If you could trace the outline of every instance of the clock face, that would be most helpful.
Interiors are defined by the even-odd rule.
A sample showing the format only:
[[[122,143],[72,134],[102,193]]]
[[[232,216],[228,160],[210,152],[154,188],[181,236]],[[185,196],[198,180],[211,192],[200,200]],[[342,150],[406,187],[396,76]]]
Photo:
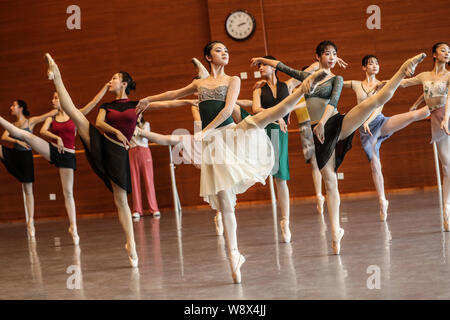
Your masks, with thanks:
[[[228,35],[235,40],[244,40],[248,38],[252,35],[255,30],[256,26],[255,20],[251,14],[247,12],[242,10],[238,10],[230,13],[225,22],[225,27]]]

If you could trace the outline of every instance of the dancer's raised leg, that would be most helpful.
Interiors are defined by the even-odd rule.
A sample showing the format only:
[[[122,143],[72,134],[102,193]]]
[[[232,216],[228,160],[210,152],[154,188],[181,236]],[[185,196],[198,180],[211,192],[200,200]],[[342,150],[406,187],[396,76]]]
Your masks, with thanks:
[[[89,149],[90,147],[89,122],[87,119],[79,109],[74,105],[70,96],[65,87],[58,67],[48,52],[45,56],[48,66],[48,76],[50,80],[53,80],[60,102],[61,108],[68,114],[71,119],[75,124],[77,128],[78,132]]]
[[[48,142],[41,138],[25,130],[21,129],[17,127],[0,116],[0,125],[11,134],[11,135],[28,143],[32,148],[34,150],[40,154],[48,161],[50,161],[50,151]]]
[[[426,106],[416,110],[399,114],[392,116],[385,122],[381,128],[380,132],[380,136],[384,136],[392,134],[404,128],[410,124],[416,121],[422,120],[428,117],[430,113],[428,106]]]
[[[74,244],[77,245],[79,244],[79,237],[77,232],[76,215],[75,203],[73,195],[74,169],[69,168],[59,168],[59,173],[65,201],[65,206],[68,216],[70,225],[69,229],[69,233],[71,234]]]
[[[129,261],[132,267],[138,267],[138,258],[136,250],[136,245],[135,243],[133,226],[131,212],[128,203],[127,194],[126,190],[123,189],[111,181],[111,184],[113,189],[114,201],[118,211],[119,220],[125,232],[127,242],[125,247],[128,253]]]
[[[251,116],[253,120],[259,128],[265,128],[268,124],[281,118],[286,115],[290,112],[298,107],[298,103],[301,98],[304,94],[309,94],[313,93],[317,85],[317,83],[324,79],[328,74],[323,70],[318,70],[303,81],[299,88],[298,88],[290,95],[275,106],[264,110],[252,116]]]
[[[342,140],[346,138],[351,134],[366,121],[372,112],[378,107],[389,101],[405,76],[409,76],[413,75],[416,67],[427,55],[423,53],[407,60],[387,83],[383,87],[380,91],[364,100],[349,111],[345,116],[342,123],[342,128],[340,133],[339,140]]]

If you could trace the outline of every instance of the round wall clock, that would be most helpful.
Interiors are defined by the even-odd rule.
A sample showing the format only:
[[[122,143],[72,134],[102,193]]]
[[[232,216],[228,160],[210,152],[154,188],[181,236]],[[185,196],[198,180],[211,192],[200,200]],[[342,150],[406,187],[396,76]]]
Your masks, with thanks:
[[[244,10],[238,10],[231,12],[228,16],[225,21],[225,28],[228,35],[233,39],[239,41],[245,40],[249,38],[254,32],[256,28],[256,23],[254,17],[248,12]]]

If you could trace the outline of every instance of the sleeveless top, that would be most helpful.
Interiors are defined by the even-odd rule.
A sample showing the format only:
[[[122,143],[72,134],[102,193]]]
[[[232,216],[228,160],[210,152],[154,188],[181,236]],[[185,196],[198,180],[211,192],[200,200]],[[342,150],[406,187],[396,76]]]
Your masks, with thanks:
[[[314,91],[311,95],[305,94],[306,103],[312,125],[320,120],[328,104],[333,106],[337,113],[337,106],[341,93],[343,85],[343,78],[340,76],[335,76],[317,85]],[[310,74],[310,73],[293,69],[280,62],[277,64],[276,69],[281,71],[294,78],[300,81],[304,81]]]
[[[202,124],[202,128],[205,128],[208,124],[214,120],[224,107],[228,89],[228,85],[222,85],[211,89],[204,87],[198,87],[199,108]],[[222,127],[229,124],[234,122],[231,115],[225,121],[220,124],[217,128]]]
[[[31,151],[31,147],[30,149],[27,149],[16,143],[14,143],[14,149],[21,151]],[[27,127],[25,128],[19,128],[21,129],[29,132],[32,133],[32,132],[29,126],[29,120],[27,120]],[[11,135],[13,137],[18,140],[23,141],[25,140],[20,139],[15,137]]]
[[[436,81],[423,81],[423,86],[425,102],[429,99],[438,97],[439,98],[445,98],[448,94],[448,80],[440,80]],[[441,99],[441,103],[435,106],[429,107],[430,111],[431,112],[437,109],[445,106],[445,103],[446,99]]]
[[[267,83],[261,88],[261,107],[265,109],[271,108],[279,103],[287,97],[289,96],[289,90],[287,84],[284,82],[277,81],[276,90],[276,99],[273,95],[273,93],[270,87]],[[289,113],[287,115],[283,117],[283,118],[287,125],[287,122],[289,117]]]
[[[50,126],[50,131],[54,134],[60,137],[61,137],[62,140],[65,148],[73,150],[75,150],[75,143],[76,127],[74,123],[71,119],[68,120],[63,122],[59,122],[55,120],[55,118],[54,117]],[[52,142],[56,143],[56,139]]]
[[[100,108],[106,110],[105,122],[121,132],[127,139],[129,142],[132,137],[136,127],[138,117],[135,110],[138,101],[131,101],[128,99],[119,99],[112,102],[101,105]],[[114,134],[108,132],[106,135],[112,139],[119,142]]]

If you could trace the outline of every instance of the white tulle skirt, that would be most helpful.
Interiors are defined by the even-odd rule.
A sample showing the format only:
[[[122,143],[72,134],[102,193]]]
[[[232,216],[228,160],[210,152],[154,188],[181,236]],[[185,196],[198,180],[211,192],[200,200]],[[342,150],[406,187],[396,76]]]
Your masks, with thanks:
[[[256,183],[265,184],[265,181],[271,172],[274,165],[274,152],[272,144],[264,129],[258,128],[251,117],[247,117],[238,124],[231,124],[215,130],[204,138],[202,142],[201,162],[200,195],[205,201],[209,203],[214,210],[220,210],[220,205],[218,201],[218,193],[222,191],[228,193],[228,199],[231,199],[233,206],[236,204],[236,195],[244,192]]]

